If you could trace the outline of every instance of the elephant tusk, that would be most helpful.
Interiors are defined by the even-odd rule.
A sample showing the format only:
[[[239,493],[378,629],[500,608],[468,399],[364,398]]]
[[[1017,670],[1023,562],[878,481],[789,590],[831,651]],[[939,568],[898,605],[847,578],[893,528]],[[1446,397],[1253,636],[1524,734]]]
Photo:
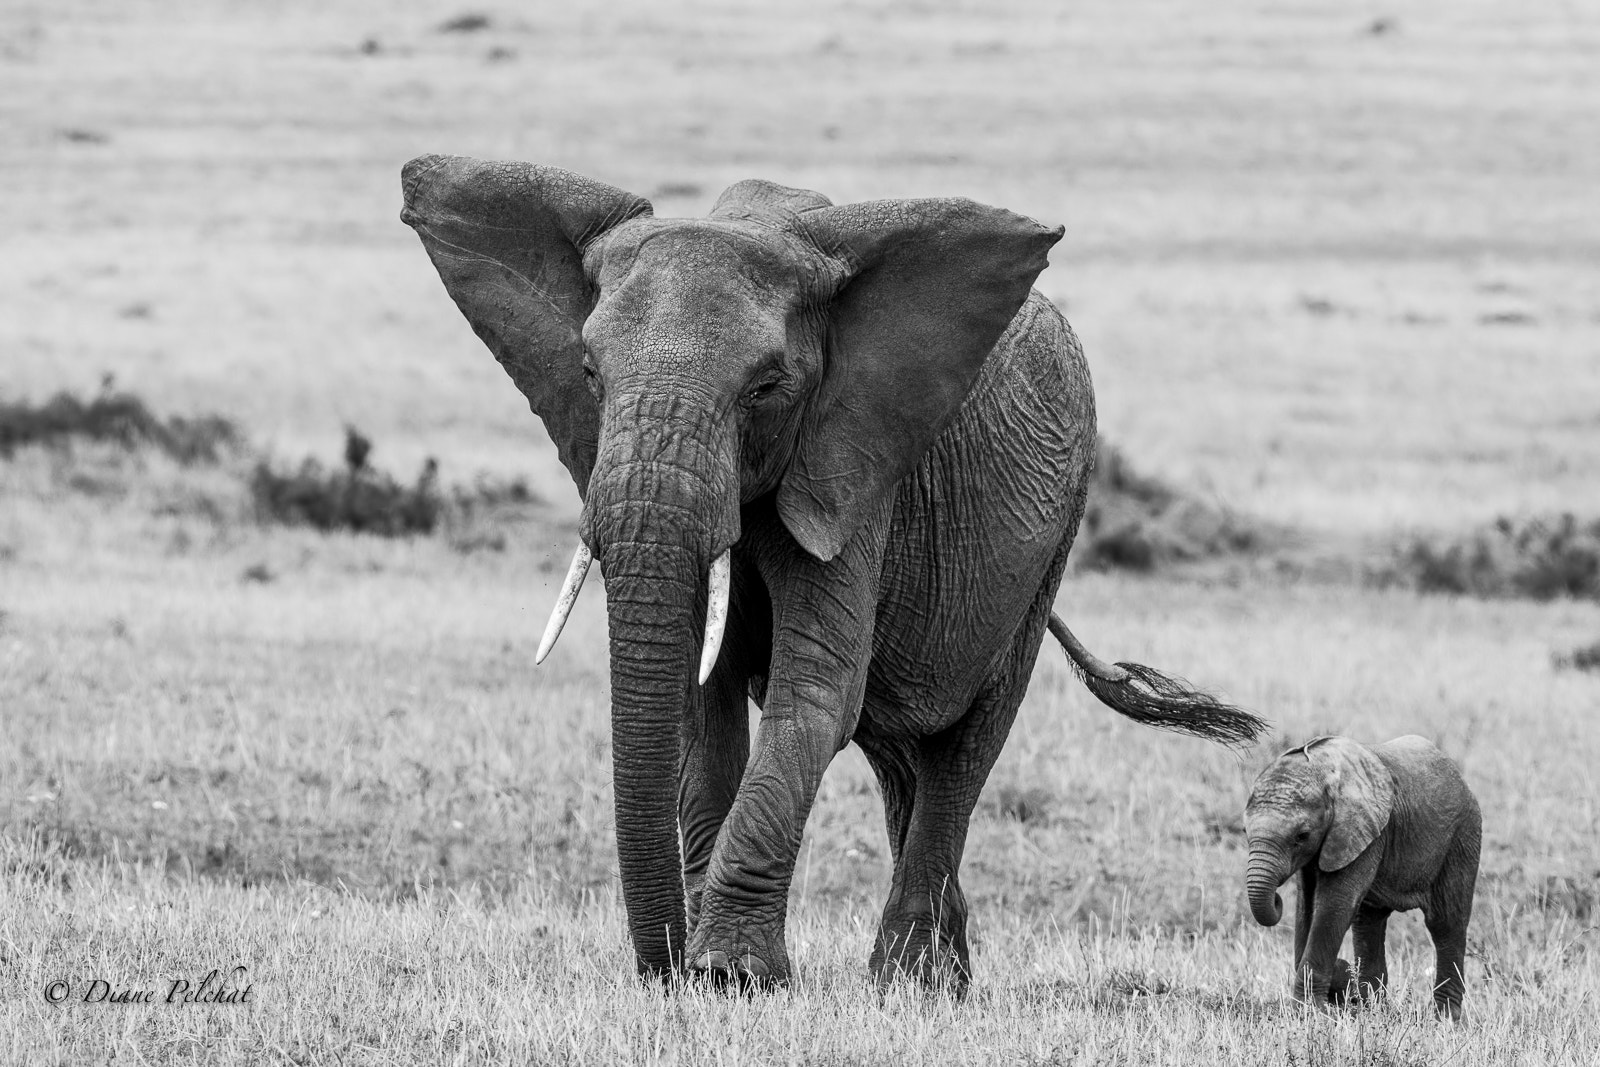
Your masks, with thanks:
[[[542,664],[554,646],[566,623],[569,614],[581,589],[592,561],[592,556],[588,547],[581,541],[575,552],[560,596],[552,612],[535,657],[536,664]]]
[[[728,613],[730,589],[731,557],[730,550],[724,550],[711,565],[705,629],[699,673],[699,684],[704,685],[710,675],[718,657]]]

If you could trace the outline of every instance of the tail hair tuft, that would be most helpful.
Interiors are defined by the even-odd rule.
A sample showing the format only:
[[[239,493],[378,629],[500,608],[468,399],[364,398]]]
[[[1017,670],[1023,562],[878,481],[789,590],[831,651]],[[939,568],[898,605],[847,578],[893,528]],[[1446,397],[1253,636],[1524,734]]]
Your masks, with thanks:
[[[1194,689],[1185,681],[1140,664],[1124,662],[1115,664],[1128,674],[1124,680],[1112,681],[1084,670],[1074,661],[1074,670],[1093,695],[1108,707],[1141,724],[1181,732],[1231,746],[1251,745],[1270,727],[1267,721],[1240,708],[1230,705],[1207,693]]]

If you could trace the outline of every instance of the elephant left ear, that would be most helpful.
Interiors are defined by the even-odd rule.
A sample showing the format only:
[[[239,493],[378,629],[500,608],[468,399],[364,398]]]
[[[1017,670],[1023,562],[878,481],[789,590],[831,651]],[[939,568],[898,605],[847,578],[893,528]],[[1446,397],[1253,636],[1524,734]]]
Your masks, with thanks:
[[[1332,822],[1321,850],[1318,865],[1323,871],[1335,871],[1346,867],[1368,848],[1390,821],[1393,811],[1395,791],[1393,777],[1387,766],[1366,746],[1345,737],[1328,737],[1306,744],[1305,755],[1323,771],[1332,800]]]
[[[1034,279],[1047,265],[1047,252],[1064,234],[1026,217],[964,199],[888,200],[799,211],[791,228],[841,267],[845,279],[827,306],[826,365],[818,399],[778,493],[777,506],[786,527],[807,552],[824,562],[834,557],[953,420],[978,377],[984,361],[1028,297]]]

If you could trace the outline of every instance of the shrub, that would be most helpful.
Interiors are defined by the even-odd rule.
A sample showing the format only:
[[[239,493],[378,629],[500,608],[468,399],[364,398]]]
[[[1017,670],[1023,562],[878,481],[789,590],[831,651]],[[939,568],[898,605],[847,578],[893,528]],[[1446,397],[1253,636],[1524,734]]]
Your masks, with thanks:
[[[74,438],[119,444],[125,448],[154,447],[184,464],[215,463],[244,444],[235,422],[217,415],[158,418],[138,396],[113,390],[111,378],[107,378],[99,395],[87,402],[63,391],[39,406],[28,402],[0,402],[0,455],[8,459],[18,447],[35,444],[59,446]]]
[[[370,465],[373,442],[356,428],[346,426],[343,469],[327,469],[314,458],[305,458],[298,466],[282,470],[266,460],[255,463],[250,480],[250,494],[258,522],[308,526],[325,531],[343,530],[388,537],[445,534],[458,552],[503,551],[507,544],[506,532],[493,526],[509,514],[544,504],[522,478],[500,480],[481,473],[471,485],[454,485],[446,492],[440,485],[438,461],[429,456],[413,483],[406,485]]]
[[[1588,672],[1600,672],[1600,640],[1592,644],[1575,648],[1567,653],[1553,655],[1553,663],[1559,669],[1571,669]]]
[[[249,485],[257,521],[310,526],[323,531],[344,530],[392,537],[433,533],[440,520],[444,501],[438,489],[438,462],[429,456],[413,485],[400,485],[391,475],[375,470],[368,462],[372,442],[351,426],[346,428],[345,469],[328,471],[316,460],[308,457],[292,470],[277,470],[267,459],[256,462]]]
[[[1580,521],[1569,513],[1553,517],[1535,517],[1516,520],[1504,517],[1463,537],[1446,540],[1413,539],[1399,549],[1395,563],[1378,575],[1379,581],[1410,586],[1420,591],[1464,594],[1482,597],[1523,597],[1543,600],[1563,596],[1600,600],[1600,519]]]
[[[448,19],[438,27],[440,33],[472,33],[488,29],[491,25],[491,19],[486,15],[479,13],[464,13]]]
[[[1271,538],[1265,526],[1185,493],[1164,482],[1137,472],[1120,450],[1102,440],[1098,442],[1098,453],[1086,509],[1073,559],[1079,567],[1094,570],[1125,569],[1147,571],[1175,562],[1200,560],[1261,550]]]

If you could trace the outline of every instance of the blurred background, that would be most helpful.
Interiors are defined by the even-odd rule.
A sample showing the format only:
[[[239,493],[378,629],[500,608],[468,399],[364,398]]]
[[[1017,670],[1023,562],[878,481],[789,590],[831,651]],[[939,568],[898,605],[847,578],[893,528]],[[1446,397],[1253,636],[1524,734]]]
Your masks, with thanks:
[[[373,437],[380,458],[408,473],[430,454],[460,477],[479,469],[527,474],[557,504],[574,504],[535,420],[450,304],[413,235],[397,221],[399,165],[424,151],[531,160],[573,169],[652,199],[658,214],[704,214],[724,186],[751,175],[819,190],[836,200],[963,194],[1067,227],[1039,286],[1064,306],[1090,354],[1104,432],[1149,471],[1260,517],[1342,533],[1454,527],[1504,512],[1561,510],[1600,479],[1596,386],[1600,253],[1600,17],[1583,5],[1422,4],[1036,3],[461,5],[432,2],[88,3],[7,4],[0,33],[5,127],[0,388],[11,397],[94,390],[104,373],[168,411],[224,413],[274,449],[336,457],[347,421]]]

